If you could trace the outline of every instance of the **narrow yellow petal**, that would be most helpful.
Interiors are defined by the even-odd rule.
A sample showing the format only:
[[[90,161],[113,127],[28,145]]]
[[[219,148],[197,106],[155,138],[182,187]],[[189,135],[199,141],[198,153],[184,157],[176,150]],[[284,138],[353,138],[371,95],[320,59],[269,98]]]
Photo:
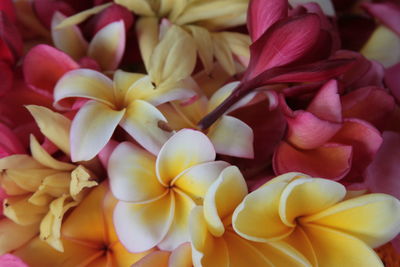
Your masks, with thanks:
[[[39,222],[30,225],[24,226],[19,225],[8,219],[2,218],[0,221],[0,255],[14,250],[19,248],[35,236],[39,231]]]
[[[136,23],[136,28],[138,39],[139,46],[142,58],[145,66],[147,70],[149,70],[150,62],[150,58],[154,50],[157,45],[159,40],[158,23],[158,19],[154,17],[141,17]]]
[[[44,178],[41,184],[34,194],[29,198],[29,202],[35,205],[42,206],[46,206],[53,200],[69,192],[69,186],[71,178],[70,172],[59,172],[48,176]]]
[[[145,16],[152,16],[155,14],[154,13],[149,2],[150,1],[142,0],[137,0],[133,1],[129,0],[115,0],[114,2],[125,7],[131,11],[138,15]]]
[[[41,220],[48,210],[48,206],[37,206],[32,204],[27,201],[29,197],[23,196],[19,196],[15,197],[11,197],[4,200],[4,212],[3,210],[4,215],[16,223],[20,225],[29,225],[37,223]]]
[[[212,44],[212,38],[210,32],[205,28],[197,26],[191,25],[186,27],[190,30],[190,31],[195,41],[198,53],[203,65],[206,72],[206,73],[210,74],[213,67],[213,62],[214,52]]]
[[[213,33],[212,36],[214,55],[215,56],[217,60],[228,74],[232,76],[236,73],[236,68],[231,49],[227,41],[224,37],[224,36],[219,33]]]

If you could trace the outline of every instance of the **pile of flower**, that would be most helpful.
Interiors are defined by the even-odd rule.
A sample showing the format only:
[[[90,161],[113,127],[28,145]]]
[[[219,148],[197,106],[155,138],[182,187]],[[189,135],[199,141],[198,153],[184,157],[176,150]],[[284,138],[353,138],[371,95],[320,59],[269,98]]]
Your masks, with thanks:
[[[136,267],[243,266],[311,267],[400,266],[400,1],[278,0],[0,0],[0,199],[2,203],[0,222],[0,266],[11,267],[132,266]]]

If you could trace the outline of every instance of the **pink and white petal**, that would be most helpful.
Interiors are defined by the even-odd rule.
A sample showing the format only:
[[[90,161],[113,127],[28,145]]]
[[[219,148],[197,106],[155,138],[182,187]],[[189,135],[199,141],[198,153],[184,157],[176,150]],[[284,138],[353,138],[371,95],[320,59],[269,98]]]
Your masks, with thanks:
[[[199,131],[188,129],[182,129],[171,137],[162,147],[158,155],[156,163],[156,170],[157,176],[161,183],[168,186],[173,179],[189,168],[196,165],[214,160],[216,155],[213,145],[206,135]]]
[[[189,168],[177,177],[172,181],[172,185],[178,188],[193,199],[197,204],[202,205],[204,197],[208,189],[213,182],[218,178],[222,171],[224,169],[230,165],[226,162],[222,161],[213,161],[199,164]]]
[[[249,30],[250,35],[253,42],[257,40],[269,27],[279,20],[286,17],[288,13],[288,2],[279,0],[268,1],[258,0],[254,0],[249,3],[247,18],[247,26]]]
[[[99,159],[102,165],[106,170],[108,165],[109,159],[110,157],[115,148],[118,146],[119,142],[116,141],[112,139],[110,139],[110,140],[99,153],[98,156]]]
[[[300,178],[288,184],[286,188],[283,191],[280,200],[279,209],[279,213],[282,220],[286,225],[294,227],[296,226],[296,218],[316,213],[332,206],[343,199],[346,194],[346,190],[344,186],[336,182],[330,180],[318,178]]]
[[[73,25],[59,29],[56,29],[56,26],[62,22],[66,17],[61,12],[56,12],[53,16],[51,26],[51,33],[54,45],[56,47],[72,57],[73,59],[78,60],[86,55],[88,44],[84,38],[81,31],[77,25]]]
[[[293,172],[293,171],[305,173],[313,177],[322,177],[334,180],[340,180],[350,171],[352,158],[352,146],[333,143],[328,143],[318,148],[311,150],[299,150],[285,142],[281,142],[274,155],[273,164],[276,174],[282,174],[288,172]]]
[[[120,200],[130,202],[147,202],[161,197],[167,192],[167,188],[163,187],[158,180],[155,173],[155,164],[156,158],[148,152],[128,142],[123,142],[117,146],[111,155],[107,167],[111,190],[115,197]]]
[[[125,48],[125,40],[126,38],[124,22],[121,20],[109,24],[96,33],[89,45],[88,52],[88,56],[96,60],[99,64],[103,70],[115,70],[118,66],[122,58]]]
[[[113,107],[115,101],[113,89],[113,84],[111,80],[107,77],[101,73],[93,70],[87,69],[80,69],[76,70],[70,71],[63,76],[58,82],[54,90],[54,106],[60,109],[64,109],[68,107],[64,105],[61,101],[64,99],[74,97],[79,97],[92,99]]]
[[[114,131],[124,115],[125,110],[117,111],[102,103],[94,101],[89,101],[82,107],[76,115],[71,125],[70,144],[71,142],[71,158],[73,162],[89,160],[96,156],[107,143],[110,139]]]
[[[175,204],[174,217],[170,228],[164,239],[158,244],[158,247],[163,250],[171,251],[177,248],[181,244],[190,241],[189,232],[189,216],[191,211],[196,205],[192,199],[178,189],[174,188]]]
[[[59,79],[67,72],[79,68],[79,65],[70,57],[66,54],[48,45],[41,44],[31,49],[26,55],[23,62],[23,70],[26,83],[35,91],[52,99],[54,88]]]
[[[236,118],[231,116],[225,115],[211,127],[207,135],[213,144],[217,153],[225,155],[243,158],[254,158],[253,138],[254,140],[253,131],[247,124],[240,120]]]
[[[332,228],[355,237],[361,240],[371,247],[376,248],[386,243],[395,237],[400,233],[400,201],[392,196],[381,194],[369,194],[349,199],[320,212],[309,216],[305,216],[300,219],[300,223],[304,223],[322,226]]]
[[[248,193],[247,185],[239,169],[233,165],[224,169],[217,180],[211,185],[204,198],[204,216],[208,226],[208,229],[213,236],[220,237],[224,234],[225,230],[224,222],[230,225],[230,222],[225,222],[225,220],[230,218],[235,209],[241,202]]]
[[[341,106],[341,102],[340,97],[338,93],[338,84],[336,80],[331,80],[324,84],[324,85],[318,92],[306,110],[312,113],[318,117],[324,120],[340,123],[342,121]]]
[[[126,248],[129,252],[143,252],[159,244],[164,239],[170,228],[174,218],[175,208],[175,199],[174,192],[170,191],[167,195],[155,201],[144,204],[137,204],[120,201],[115,207],[113,219],[116,232],[120,241]]]
[[[164,130],[160,125],[160,123],[166,123],[166,119],[157,108],[145,101],[141,100],[132,101],[127,108],[125,115],[119,125],[134,138],[140,145],[153,154],[157,155],[164,144],[172,135],[172,131]]]

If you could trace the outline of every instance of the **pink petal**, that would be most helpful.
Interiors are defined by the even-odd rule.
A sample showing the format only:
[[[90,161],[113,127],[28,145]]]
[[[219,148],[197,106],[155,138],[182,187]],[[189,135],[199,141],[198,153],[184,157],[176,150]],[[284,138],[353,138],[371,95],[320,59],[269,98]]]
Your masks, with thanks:
[[[118,146],[119,142],[115,141],[116,140],[111,139],[104,147],[99,153],[98,156],[100,160],[101,163],[106,170],[107,168],[109,159],[112,153],[117,146]]]
[[[55,12],[57,11],[67,16],[71,16],[75,13],[68,3],[62,1],[42,0],[35,0],[31,3],[33,4],[33,8],[37,16],[37,17],[47,29],[50,29],[51,25],[52,18]]]
[[[20,141],[12,130],[4,124],[0,123],[0,158],[11,155],[16,154],[23,154],[26,152]]]
[[[288,5],[287,1],[283,0],[271,0],[267,1],[263,0],[254,0],[249,3],[247,18],[247,24],[250,35],[253,42],[257,40],[269,27],[279,20],[283,18],[287,17],[288,9]]]
[[[4,42],[6,45],[10,50],[14,57],[14,60],[18,58],[22,55],[23,49],[23,44],[22,39],[16,26],[6,14],[0,11],[0,41]]]
[[[341,106],[340,97],[338,93],[338,84],[336,80],[331,80],[324,85],[316,95],[313,99],[311,103],[306,110],[312,113],[322,119],[333,122],[341,122],[342,118],[341,111]]]
[[[400,35],[400,5],[398,4],[393,3],[389,2],[385,2],[383,3],[364,3],[363,2],[362,7],[373,16],[379,20],[389,28],[395,32],[399,35]]]
[[[373,192],[384,193],[392,195],[400,199],[400,178],[399,180],[400,166],[399,162],[400,160],[400,134],[393,132],[383,132],[383,142],[371,164],[367,167],[365,174],[365,182],[370,190]]]
[[[33,90],[50,98],[53,98],[53,89],[58,80],[68,71],[79,68],[79,65],[71,58],[66,54],[48,45],[38,45],[29,51],[25,58],[23,65],[23,69],[26,82]]]
[[[1,79],[0,88],[0,97],[3,95],[12,88],[13,81],[14,77],[14,74],[12,70],[9,65],[3,61],[0,61],[0,81]]]
[[[385,73],[385,82],[387,86],[390,90],[393,95],[397,100],[398,101],[400,101],[400,63],[397,64],[387,69]]]
[[[274,155],[273,164],[274,170],[277,175],[289,172],[301,172],[309,175],[313,177],[318,177],[336,180],[343,178],[350,170],[352,157],[352,147],[350,146],[332,143],[326,144],[318,148],[311,150],[298,150],[287,143],[283,141],[280,144]]]
[[[375,155],[382,143],[382,137],[378,130],[368,123],[364,121],[356,119],[345,119],[343,126],[340,130],[331,140],[331,142],[336,142],[342,144],[352,146],[353,156],[351,170],[350,172],[342,182],[351,182],[362,181],[363,173],[365,169],[372,161]]]
[[[29,266],[25,263],[19,258],[18,257],[11,254],[5,254],[0,256],[0,266],[7,267],[27,267]]]
[[[305,15],[301,16],[289,18],[276,23],[267,30],[256,42],[251,45],[250,50],[251,56],[248,70],[245,75],[246,79],[248,80],[273,67],[286,65],[304,56],[314,44],[318,38],[320,25],[318,16],[314,15]]]
[[[12,0],[2,0],[0,3],[0,11],[4,12],[13,23],[17,22],[16,21],[16,17],[15,8]]]

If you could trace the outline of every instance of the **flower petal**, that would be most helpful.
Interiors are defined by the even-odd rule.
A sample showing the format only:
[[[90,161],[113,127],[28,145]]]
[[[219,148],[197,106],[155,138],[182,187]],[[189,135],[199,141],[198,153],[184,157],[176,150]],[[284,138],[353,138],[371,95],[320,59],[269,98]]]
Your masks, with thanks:
[[[135,146],[128,142],[123,142],[116,147],[110,157],[107,169],[110,183],[110,186],[114,196],[120,200],[130,202],[140,202],[149,201],[160,198],[162,196],[166,193],[167,189],[160,184],[155,173],[155,157],[146,151]]]
[[[56,47],[72,57],[73,59],[78,60],[83,57],[86,56],[86,52],[88,47],[88,43],[84,38],[81,31],[77,25],[73,25],[59,29],[56,29],[56,26],[62,22],[66,18],[63,14],[59,12],[55,12],[52,19],[51,28],[51,33],[54,45]]]
[[[122,118],[124,116],[125,110],[117,111],[104,104],[94,101],[90,101],[83,106],[76,115],[72,123],[70,140],[71,146],[71,158],[73,162],[80,161],[89,160],[96,156],[107,143],[113,134],[115,129]]]
[[[158,19],[154,17],[141,17],[136,24],[136,30],[138,38],[139,46],[143,62],[147,70],[149,70],[150,60],[152,54],[159,41],[158,39],[159,35],[158,30]]]
[[[197,49],[199,57],[203,65],[205,70],[207,73],[211,73],[211,71],[213,67],[213,47],[210,45],[212,42],[211,34],[210,33],[206,28],[193,25],[188,25],[187,27],[190,31],[196,44]]]
[[[79,70],[74,70],[67,73],[59,80],[54,90],[54,106],[58,108],[66,108],[64,104],[59,102],[65,98],[76,97],[81,97],[86,98],[93,99],[108,105],[112,107],[115,101],[114,97],[112,81],[107,77],[99,72],[88,69],[77,69]]]
[[[246,183],[239,169],[233,165],[224,169],[217,180],[209,188],[204,198],[204,216],[208,226],[208,230],[212,233],[213,236],[219,237],[223,235],[225,231],[224,222],[226,219],[230,219],[232,214],[235,209],[247,194],[248,192]]]
[[[189,168],[180,175],[173,180],[172,184],[191,197],[196,203],[200,205],[203,203],[203,199],[209,187],[219,176],[222,170],[229,166],[228,162],[220,161],[213,161],[199,164]]]
[[[307,217],[303,217],[301,221],[308,224],[311,223],[326,227],[330,227],[360,239],[369,245],[374,248],[384,244],[394,238],[400,231],[400,201],[391,196],[383,194],[370,194],[354,198],[342,202],[316,214]]]
[[[134,204],[120,201],[116,206],[114,210],[114,224],[118,236],[123,245],[131,252],[141,252],[149,249],[157,245],[164,239],[170,228],[174,218],[175,200],[174,192],[170,192],[170,193],[159,199],[149,203],[143,204]]]
[[[154,12],[152,10],[150,3],[145,0],[132,1],[126,0],[115,0],[115,4],[116,3],[125,7],[136,14],[144,16],[154,16]]]
[[[147,255],[138,261],[131,265],[131,267],[149,267],[158,266],[163,267],[168,266],[169,258],[171,253],[167,251],[155,251],[150,254]]]
[[[187,129],[183,129],[172,136],[164,145],[159,152],[156,163],[156,170],[157,176],[161,183],[168,186],[171,181],[185,170],[195,165],[215,160],[216,153],[213,146],[209,139],[202,133],[198,131]]]
[[[1,256],[0,257],[0,265],[4,266],[5,267],[28,267],[28,265],[22,261],[22,260],[15,256],[11,254],[5,254]]]
[[[89,45],[88,52],[88,56],[92,58],[97,61],[103,70],[113,70],[117,68],[122,58],[125,48],[125,29],[123,19],[109,24],[97,32],[92,40]]]
[[[134,138],[140,145],[153,154],[157,155],[163,145],[173,133],[171,131],[165,130],[159,127],[160,123],[167,122],[165,118],[157,108],[145,101],[141,100],[132,101],[127,108],[125,115],[119,125]]]
[[[213,144],[217,153],[232,156],[244,158],[254,158],[253,139],[253,130],[246,124],[240,120],[234,117],[225,115],[211,127],[207,135]]]
[[[190,243],[186,242],[177,247],[171,254],[169,260],[169,266],[173,266],[190,267],[194,265],[192,265],[191,248]]]
[[[39,223],[32,224],[27,226],[23,226],[19,225],[8,219],[2,218],[0,221],[0,254],[4,254],[4,253],[12,251],[19,248],[39,233]]]
[[[346,194],[346,190],[345,187],[338,183],[330,180],[317,178],[300,178],[288,184],[286,188],[283,191],[280,200],[279,209],[279,213],[282,220],[286,225],[293,227],[297,225],[295,221],[298,217],[310,215],[330,207],[344,198]]]

